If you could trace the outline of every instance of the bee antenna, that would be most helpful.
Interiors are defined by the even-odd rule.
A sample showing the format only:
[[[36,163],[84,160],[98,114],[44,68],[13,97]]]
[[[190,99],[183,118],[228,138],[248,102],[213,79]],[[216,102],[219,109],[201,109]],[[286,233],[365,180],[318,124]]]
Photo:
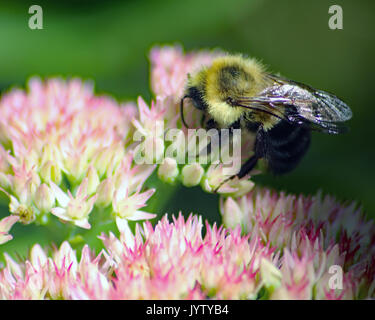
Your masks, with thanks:
[[[181,100],[180,108],[181,118],[182,122],[186,128],[190,128],[189,127],[185,121],[184,117],[183,108],[183,102],[185,98],[189,98],[188,94],[187,96],[186,94]]]

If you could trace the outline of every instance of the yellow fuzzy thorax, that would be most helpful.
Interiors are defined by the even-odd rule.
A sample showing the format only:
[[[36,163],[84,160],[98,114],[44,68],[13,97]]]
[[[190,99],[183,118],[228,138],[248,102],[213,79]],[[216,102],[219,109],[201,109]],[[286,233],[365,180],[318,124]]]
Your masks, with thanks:
[[[261,92],[265,87],[265,81],[263,76],[264,68],[260,63],[253,59],[244,57],[240,55],[227,55],[214,60],[211,66],[203,69],[189,79],[189,85],[198,88],[202,93],[202,97],[208,106],[208,114],[222,127],[227,127],[239,119],[245,113],[252,112],[241,107],[233,107],[226,102],[227,97],[245,96],[250,97],[255,96]],[[235,85],[227,87],[222,86],[223,81],[220,77],[224,68],[235,68],[241,71],[242,76],[236,79]]]

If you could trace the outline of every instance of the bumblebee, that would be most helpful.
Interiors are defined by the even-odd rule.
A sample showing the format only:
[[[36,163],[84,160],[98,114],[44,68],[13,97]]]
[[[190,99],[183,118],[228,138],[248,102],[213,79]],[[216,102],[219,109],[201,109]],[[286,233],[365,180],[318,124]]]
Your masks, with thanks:
[[[190,98],[195,108],[201,110],[210,119],[207,123],[208,127],[225,128],[240,128],[255,133],[254,153],[242,166],[236,177],[241,178],[247,175],[255,166],[259,159],[264,159],[270,172],[277,175],[289,172],[296,167],[309,148],[311,137],[311,131],[318,131],[330,134],[339,134],[348,130],[342,123],[352,117],[351,109],[337,97],[324,91],[315,89],[307,85],[272,74],[266,71],[263,65],[256,60],[239,55],[227,55],[215,59],[210,66],[203,68],[194,74],[188,76],[186,91],[184,96],[181,100],[181,117],[183,124],[187,126],[183,116],[183,107],[184,99]]]

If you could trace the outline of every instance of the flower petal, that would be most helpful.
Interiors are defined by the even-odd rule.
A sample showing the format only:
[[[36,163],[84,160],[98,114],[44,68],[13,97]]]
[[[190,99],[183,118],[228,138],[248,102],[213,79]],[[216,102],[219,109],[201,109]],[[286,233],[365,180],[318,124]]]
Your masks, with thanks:
[[[126,219],[131,221],[144,220],[152,219],[156,217],[158,215],[142,211],[136,211],[134,214],[126,218]]]
[[[50,181],[50,185],[55,195],[55,197],[59,203],[62,207],[67,207],[70,200],[70,199],[67,194],[62,191],[55,183],[51,182]]]
[[[58,207],[56,207],[51,209],[51,213],[58,217],[59,218],[63,220],[69,221],[73,220],[71,218],[66,215],[67,210],[64,208]]]
[[[19,216],[11,215],[10,216],[3,218],[0,222],[0,232],[8,232],[14,224],[18,221],[20,217]]]

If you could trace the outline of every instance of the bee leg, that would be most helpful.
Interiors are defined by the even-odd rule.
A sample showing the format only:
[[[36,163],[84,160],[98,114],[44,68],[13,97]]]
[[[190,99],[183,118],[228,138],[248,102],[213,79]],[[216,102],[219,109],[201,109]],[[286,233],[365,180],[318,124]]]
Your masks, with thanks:
[[[231,176],[220,183],[220,184],[214,191],[214,193],[217,193],[218,189],[224,184],[233,179],[237,177],[240,179],[244,177],[256,166],[257,162],[260,159],[255,155],[254,155],[250,158],[242,165],[238,174]]]
[[[256,165],[259,159],[264,157],[266,148],[266,134],[263,128],[259,128],[256,137],[254,152],[254,155],[242,165],[240,170],[238,174],[233,177],[237,176],[240,179],[247,175]]]
[[[207,131],[211,129],[215,129],[217,128],[217,124],[213,119],[209,119],[206,124],[206,129]],[[207,155],[210,155],[212,150],[212,143],[211,141],[207,144],[206,149]],[[221,130],[218,130],[219,147],[220,147],[221,135]],[[204,116],[205,118],[205,115]]]
[[[257,162],[259,159],[259,157],[255,155],[254,155],[250,158],[242,165],[240,170],[238,174],[231,177],[231,179],[238,177],[238,179],[240,179],[244,177],[256,166]]]
[[[266,142],[264,129],[260,128],[258,131],[256,138],[255,147],[255,154],[250,158],[241,166],[240,170],[237,174],[230,177],[226,179],[222,182],[220,184],[214,191],[214,193],[217,193],[218,189],[225,183],[237,177],[240,179],[244,177],[256,166],[257,162],[260,158],[264,157],[265,143]]]

